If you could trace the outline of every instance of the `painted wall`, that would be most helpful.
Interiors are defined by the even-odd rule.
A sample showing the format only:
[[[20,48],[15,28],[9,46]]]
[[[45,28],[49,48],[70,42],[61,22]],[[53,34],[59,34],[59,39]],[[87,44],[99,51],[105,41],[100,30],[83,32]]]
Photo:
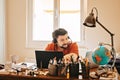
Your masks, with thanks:
[[[9,57],[12,55],[16,54],[21,57],[19,58],[22,60],[24,60],[24,57],[34,57],[34,49],[30,49],[26,48],[26,0],[6,0],[6,18],[7,16],[6,21],[6,27],[7,31],[6,29],[7,35],[7,51],[6,56],[7,54],[7,59],[11,59]]]
[[[20,60],[24,60],[25,57],[29,57],[34,58],[34,51],[35,49],[26,48],[26,0],[6,0],[6,25],[7,43],[7,51],[6,56],[7,54],[7,59],[9,59],[9,56],[13,54],[16,54],[20,56]],[[119,26],[120,26],[119,22],[120,18],[120,8],[119,10],[120,4],[120,0],[88,0],[88,14],[92,8],[93,7],[97,7],[97,8],[99,12],[99,21],[107,27],[111,32],[115,33],[114,39],[116,51],[120,51],[120,31]],[[103,42],[110,42],[110,38],[109,34],[107,34],[98,24],[97,27],[93,29],[94,28],[85,28],[85,44],[88,48],[93,49],[97,46],[98,41]]]
[[[98,9],[98,20],[109,30],[113,33],[115,34],[114,39],[114,45],[117,52],[120,52],[120,29],[119,25],[120,26],[119,22],[120,18],[120,8],[119,10],[120,4],[120,0],[113,0],[115,1],[111,0],[88,0],[88,14],[89,14],[92,8],[95,7]],[[98,41],[100,42],[111,43],[111,38],[109,34],[102,28],[97,23],[97,27],[95,28],[85,28],[85,32],[86,46],[87,46],[92,49],[96,47],[98,45]]]

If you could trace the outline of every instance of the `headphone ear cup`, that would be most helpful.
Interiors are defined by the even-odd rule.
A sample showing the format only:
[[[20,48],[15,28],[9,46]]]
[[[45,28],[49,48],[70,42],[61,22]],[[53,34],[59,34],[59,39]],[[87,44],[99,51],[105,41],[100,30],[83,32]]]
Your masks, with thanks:
[[[69,35],[68,38],[69,39],[70,39]]]
[[[72,41],[70,37],[68,35],[68,39],[71,41]]]
[[[57,41],[54,37],[53,42],[56,43],[57,43]]]

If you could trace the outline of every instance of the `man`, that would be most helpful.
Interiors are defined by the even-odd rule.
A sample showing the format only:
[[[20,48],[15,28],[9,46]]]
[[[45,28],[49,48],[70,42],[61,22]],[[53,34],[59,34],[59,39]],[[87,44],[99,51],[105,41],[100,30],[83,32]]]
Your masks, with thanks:
[[[48,44],[45,50],[58,51],[62,51],[64,54],[65,63],[66,61],[70,61],[71,59],[71,55],[72,57],[75,62],[78,56],[78,51],[79,53],[78,48],[77,42],[76,44],[75,42],[73,43],[68,35],[68,33],[65,29],[61,28],[60,28],[58,29],[57,29],[52,33],[53,41],[52,43]]]

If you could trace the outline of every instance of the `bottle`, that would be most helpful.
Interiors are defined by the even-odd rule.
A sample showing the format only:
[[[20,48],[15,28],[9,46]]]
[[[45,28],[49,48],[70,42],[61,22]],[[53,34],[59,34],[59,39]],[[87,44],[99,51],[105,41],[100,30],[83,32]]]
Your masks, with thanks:
[[[69,67],[67,69],[66,78],[69,79],[70,78]]]
[[[61,72],[62,68],[61,59],[59,59],[58,64],[58,76],[61,76]]]
[[[56,56],[53,60],[53,65],[57,65],[57,63]]]

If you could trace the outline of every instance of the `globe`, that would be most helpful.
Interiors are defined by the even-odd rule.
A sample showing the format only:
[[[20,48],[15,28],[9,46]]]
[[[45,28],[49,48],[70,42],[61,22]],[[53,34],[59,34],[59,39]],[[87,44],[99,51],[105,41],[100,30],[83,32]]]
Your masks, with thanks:
[[[92,54],[92,58],[95,63],[99,65],[103,65],[107,64],[110,60],[111,58],[111,54],[109,50],[105,47],[103,46],[99,46],[98,48],[94,50]]]

